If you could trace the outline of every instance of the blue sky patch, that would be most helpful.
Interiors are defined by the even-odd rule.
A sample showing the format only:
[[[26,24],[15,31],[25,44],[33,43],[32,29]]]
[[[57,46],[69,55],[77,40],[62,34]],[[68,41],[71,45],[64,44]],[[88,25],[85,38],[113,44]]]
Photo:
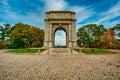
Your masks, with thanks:
[[[120,23],[120,4],[120,0],[1,0],[0,3],[0,25],[7,23],[14,24],[20,22],[32,25],[33,26],[34,26],[45,29],[44,28],[44,21],[43,21],[45,17],[45,13],[46,11],[55,10],[69,10],[74,11],[76,12],[77,24],[77,29],[83,25],[93,23],[99,24],[103,24],[106,28],[109,28],[114,26],[119,23]],[[106,24],[111,24],[110,26]]]

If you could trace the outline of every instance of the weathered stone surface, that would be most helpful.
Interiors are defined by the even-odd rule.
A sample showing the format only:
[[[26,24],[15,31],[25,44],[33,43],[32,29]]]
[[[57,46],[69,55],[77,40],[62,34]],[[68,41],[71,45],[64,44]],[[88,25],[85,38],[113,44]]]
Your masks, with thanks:
[[[75,47],[77,46],[76,39],[76,25],[75,12],[67,11],[48,11],[50,12],[46,12],[45,25],[45,30],[44,43],[44,47],[46,47],[50,48],[54,47],[55,37],[55,35],[54,37],[56,31],[59,30],[64,30],[66,33],[66,47]]]

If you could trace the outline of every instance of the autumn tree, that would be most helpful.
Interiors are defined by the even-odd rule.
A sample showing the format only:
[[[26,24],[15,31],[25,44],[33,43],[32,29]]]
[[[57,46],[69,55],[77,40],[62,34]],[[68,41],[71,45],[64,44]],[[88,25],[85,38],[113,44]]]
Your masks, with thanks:
[[[111,46],[114,41],[114,31],[112,29],[108,29],[106,32],[105,31],[103,36],[101,36],[101,40],[104,44],[105,42],[105,46],[103,47],[108,48],[110,47],[110,44]]]
[[[42,46],[43,42],[44,31],[39,29],[40,28],[32,27],[31,26],[27,24],[17,23],[19,24],[15,24],[15,27],[14,25],[11,31],[11,40],[13,44],[11,45],[14,47],[19,47],[20,43],[21,45],[21,47],[30,47],[34,44],[39,45],[37,46]],[[19,45],[18,46],[15,44],[13,43],[18,43]]]
[[[22,40],[24,42],[27,47],[29,45],[28,42],[29,33],[28,28],[29,30],[30,26],[26,24],[18,23],[17,25],[16,23],[14,27],[13,25],[14,29],[12,29],[11,33],[11,37],[10,35],[12,43],[12,47],[18,48],[17,47],[19,48],[19,46],[18,46],[15,44],[13,43],[20,42],[17,44],[21,44]],[[23,46],[20,47],[25,47],[24,46],[24,43]]]
[[[35,48],[35,46],[39,47],[43,46],[44,35],[44,31],[39,29],[40,28],[33,27],[33,26],[29,28],[29,32],[30,34],[29,39],[30,41],[29,42],[30,46],[34,46]]]

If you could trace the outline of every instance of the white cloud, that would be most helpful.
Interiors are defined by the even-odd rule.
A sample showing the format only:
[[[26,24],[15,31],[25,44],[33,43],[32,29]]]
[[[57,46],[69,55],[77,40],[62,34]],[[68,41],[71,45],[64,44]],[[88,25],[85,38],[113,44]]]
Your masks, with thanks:
[[[119,0],[116,5],[109,9],[109,10],[102,13],[97,14],[97,16],[101,17],[101,18],[95,21],[93,20],[85,22],[87,23],[77,24],[77,27],[78,25],[77,29],[81,26],[85,25],[86,24],[91,24],[89,23],[93,24],[91,23],[96,24],[101,24],[105,25],[106,28],[109,28],[114,26],[118,23],[120,23],[120,20],[111,20],[113,19],[120,16],[120,7],[119,9],[120,5],[120,0]],[[78,15],[80,16],[76,18],[78,18],[78,22],[83,21],[88,18],[94,15],[95,12],[91,9],[87,9],[87,7],[85,12],[84,13],[84,9],[83,7],[80,12],[80,9],[77,9],[77,7],[76,7],[77,13],[81,12],[82,14]],[[86,15],[88,16],[83,16]],[[82,19],[79,19],[80,18]]]
[[[115,18],[116,17],[120,16],[120,7],[119,9],[120,5],[120,0],[118,2],[118,3],[109,10],[105,12],[100,14],[100,16],[104,16],[103,17],[99,19],[99,20],[94,23],[99,24],[105,24],[109,27],[112,27],[116,25],[114,24],[120,23],[120,20],[113,21],[109,21]]]
[[[96,23],[97,24],[108,21],[116,17],[120,16],[119,12],[120,14],[120,11],[114,13],[110,14],[112,13],[108,13],[102,16],[104,16],[104,17],[98,20]]]
[[[84,7],[74,6],[70,8],[72,9],[71,10],[76,12],[77,21],[78,22],[76,23],[81,22],[91,17],[91,15],[92,17],[95,12],[93,9],[89,9],[89,7]]]
[[[110,9],[107,13],[107,14],[111,14],[112,13],[113,14],[119,11],[120,11],[120,0],[119,0],[117,4]]]
[[[0,17],[4,18],[4,19],[13,21],[13,22],[23,22],[27,24],[31,24],[32,25],[32,24],[37,26],[38,24],[43,23],[43,17],[42,18],[40,14],[37,14],[37,13],[29,13],[29,12],[26,15],[22,15],[15,12],[9,11],[7,11],[5,16],[0,15]],[[37,24],[37,25],[36,24]],[[42,27],[42,26],[41,27]]]
[[[67,4],[68,3],[63,0],[43,0],[45,3],[45,9],[48,10],[62,10],[66,9],[67,5]]]
[[[87,23],[80,23],[81,22],[89,18],[95,14],[95,11],[93,9],[90,9],[89,7],[83,7],[83,6],[73,6],[73,7],[71,7],[71,10],[76,12],[77,23],[76,23],[76,33],[77,31],[82,26],[90,23],[90,22],[87,22]],[[79,23],[79,24],[78,24]]]
[[[8,0],[1,0],[0,4],[1,2],[3,6],[2,5],[2,9],[0,9],[0,13],[1,12],[5,14],[0,14],[0,18],[2,18],[7,22],[1,22],[2,25],[2,23],[6,24],[4,23],[9,23],[13,25],[14,24],[20,22],[24,23],[25,24],[29,24],[34,26],[39,27],[43,29],[44,24],[43,26],[42,24],[44,23],[44,16],[43,12],[44,14],[43,10],[41,11],[40,9],[42,8],[38,7],[37,10],[38,12],[39,10],[39,14],[35,12],[26,12],[26,15],[22,14],[19,14],[19,12],[14,11],[11,7],[8,2]]]

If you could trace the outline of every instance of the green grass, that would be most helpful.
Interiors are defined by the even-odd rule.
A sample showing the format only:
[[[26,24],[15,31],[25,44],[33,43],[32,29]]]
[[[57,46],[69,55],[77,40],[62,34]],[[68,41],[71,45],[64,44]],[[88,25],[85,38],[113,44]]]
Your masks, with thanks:
[[[74,50],[78,52],[79,52],[80,49],[72,49]]]
[[[37,53],[38,51],[38,49],[14,49],[12,50],[8,50],[8,52],[19,54],[20,52],[20,54],[24,54],[29,53],[29,54],[33,53]]]
[[[91,51],[93,50],[89,48],[87,49],[82,49],[81,52],[87,54],[107,54],[111,53],[111,51],[103,49],[94,49],[94,51]],[[79,52],[79,49],[73,49],[78,52]]]

